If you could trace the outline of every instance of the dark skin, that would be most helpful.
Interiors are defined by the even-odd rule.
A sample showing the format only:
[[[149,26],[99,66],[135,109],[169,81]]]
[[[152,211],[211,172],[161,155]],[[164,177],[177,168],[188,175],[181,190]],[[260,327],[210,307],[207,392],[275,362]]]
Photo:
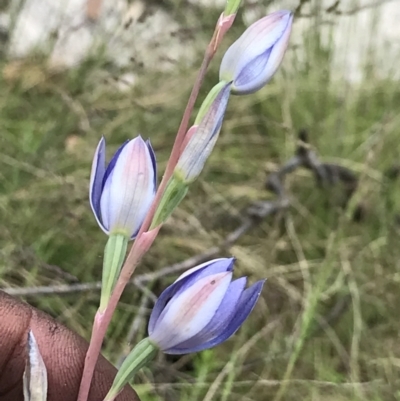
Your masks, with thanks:
[[[27,334],[30,328],[34,334],[47,369],[48,381],[48,396],[47,401],[76,401],[86,352],[88,345],[85,340],[44,313],[0,291],[0,401],[24,401],[22,389],[22,377],[25,366]],[[117,370],[101,355],[97,364],[88,401],[102,401],[110,387]],[[140,401],[135,392],[128,385],[121,394],[117,397],[115,401]]]

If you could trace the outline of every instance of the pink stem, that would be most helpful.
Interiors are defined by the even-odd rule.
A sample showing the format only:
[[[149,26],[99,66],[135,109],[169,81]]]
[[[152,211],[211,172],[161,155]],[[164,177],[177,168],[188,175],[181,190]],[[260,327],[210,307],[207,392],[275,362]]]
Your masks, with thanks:
[[[95,318],[88,350],[86,355],[83,373],[77,401],[87,401],[91,382],[98,357],[101,351],[101,347],[110,322],[124,289],[131,277],[142,257],[147,251],[153,243],[160,228],[160,226],[153,230],[153,234],[147,240],[141,241],[142,237],[149,228],[155,212],[170,178],[178,161],[181,152],[181,148],[187,131],[191,115],[208,67],[220,44],[224,35],[232,24],[235,16],[223,17],[222,14],[218,21],[211,40],[207,48],[200,68],[181,121],[164,175],[158,189],[154,200],[123,266],[120,275],[104,313],[97,312]]]
[[[94,368],[97,362],[98,357],[101,351],[102,342],[105,336],[108,325],[101,324],[105,314],[101,315],[97,310],[94,320],[91,337],[88,350],[87,350],[82,378],[78,396],[78,400],[82,399],[86,401],[88,397],[92,378],[93,376]],[[87,370],[87,366],[91,368]]]

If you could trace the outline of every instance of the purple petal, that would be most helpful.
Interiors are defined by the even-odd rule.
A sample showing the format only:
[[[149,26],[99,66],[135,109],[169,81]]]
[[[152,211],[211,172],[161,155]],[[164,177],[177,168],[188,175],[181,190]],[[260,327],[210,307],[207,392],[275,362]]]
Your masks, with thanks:
[[[232,319],[236,311],[238,303],[245,287],[247,279],[245,276],[232,282],[231,283],[226,293],[224,298],[214,316],[204,329],[193,337],[183,343],[179,344],[176,348],[191,348],[209,341],[219,335],[229,323]]]
[[[153,333],[159,317],[168,302],[174,297],[179,295],[187,289],[194,285],[199,280],[205,277],[219,273],[233,271],[234,258],[220,258],[202,264],[189,270],[180,276],[175,282],[165,289],[157,300],[151,314],[148,327],[149,336]]]
[[[225,341],[235,333],[240,327],[249,315],[254,307],[260,295],[265,279],[257,282],[243,292],[236,309],[234,316],[227,326],[214,338],[204,343],[196,345],[190,348],[183,349],[178,346],[163,352],[170,354],[184,354],[196,352],[211,348]]]
[[[291,32],[291,25],[293,17],[291,14],[287,27],[277,42],[267,52],[260,55],[251,62],[248,63],[241,71],[233,86],[233,92],[240,92],[240,94],[246,94],[253,93],[263,87],[272,77],[276,72],[282,61],[286,51]]]
[[[285,53],[291,30],[293,15],[290,11],[283,10],[271,14],[261,19],[250,26],[243,34],[226,52],[221,63],[220,70],[220,79],[227,80],[233,80],[232,92],[238,94],[246,94],[255,92],[267,83],[279,67]]]
[[[103,190],[106,181],[109,176],[113,170],[120,154],[124,148],[130,141],[128,140],[126,140],[117,150],[110,161],[105,172],[104,177],[102,184],[102,188]]]
[[[263,73],[266,69],[269,59],[271,52],[273,48],[270,48],[265,52],[259,55],[249,63],[242,69],[237,77],[234,82],[234,87],[240,89],[241,94],[242,93],[249,89],[246,87],[249,86],[253,89],[254,85],[253,81],[256,81],[259,77],[263,78],[265,74]],[[259,89],[257,85],[257,89]],[[251,85],[248,84],[251,83]]]
[[[92,210],[99,225],[106,233],[108,233],[102,222],[100,207],[100,202],[105,172],[105,141],[104,137],[102,137],[96,149],[93,160],[92,165],[90,180],[90,192],[89,197]]]
[[[205,277],[199,280],[192,286],[182,293],[171,300],[161,314],[153,332],[150,336],[150,340],[157,344],[164,352],[199,333],[212,319],[224,298],[230,284],[232,276],[232,272],[225,272]]]
[[[104,188],[107,181],[111,181],[112,177],[111,176],[114,169],[116,163],[120,154],[129,141],[125,141],[125,143],[121,145],[113,156],[104,173],[102,182],[101,187],[101,195],[99,201],[99,214],[101,218],[102,223],[106,230],[105,232],[109,235],[110,228],[110,224],[109,213],[104,213],[104,210],[109,210],[110,195],[110,191],[104,191]]]
[[[205,275],[209,275],[214,274],[225,271],[233,271],[233,266],[236,259],[234,258],[218,258],[201,264],[188,270],[178,277],[174,282],[177,282],[185,277],[190,275],[196,272],[202,271]]]
[[[282,10],[271,14],[261,19],[250,26],[238,40],[239,47],[235,50],[239,52],[240,57],[236,57],[238,61],[236,67],[238,72],[245,68],[249,61],[256,59],[260,55],[264,54],[269,49],[276,45],[276,44],[288,28],[290,25],[292,18],[292,13],[286,10]]]
[[[157,167],[155,154],[153,148],[149,139],[145,141],[148,148],[150,156],[152,161],[154,172],[154,190],[156,193],[157,183]]]
[[[282,61],[288,46],[289,38],[290,40],[292,22],[293,20],[293,15],[291,15],[289,20],[288,25],[283,34],[273,47],[268,60],[268,66],[267,70],[264,74],[270,77],[267,79],[269,80],[279,67]]]

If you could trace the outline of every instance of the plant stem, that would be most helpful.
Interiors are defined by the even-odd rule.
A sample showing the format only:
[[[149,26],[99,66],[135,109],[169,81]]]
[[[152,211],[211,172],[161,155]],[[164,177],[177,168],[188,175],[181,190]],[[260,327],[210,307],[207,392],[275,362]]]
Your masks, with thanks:
[[[218,47],[221,42],[224,35],[232,25],[235,15],[227,17],[221,16],[217,23],[211,40],[207,47],[204,57],[193,87],[180,124],[166,169],[149,212],[148,212],[134,243],[128,255],[108,304],[103,313],[97,312],[94,321],[89,347],[87,352],[77,401],[87,401],[93,375],[103,341],[113,314],[125,287],[142,257],[152,245],[161,226],[154,229],[148,233],[146,232],[150,226],[157,206],[160,201],[169,180],[172,175],[179,158],[181,151],[181,147],[187,133],[190,118],[208,67],[216,52]],[[145,238],[149,233],[153,234]]]
[[[144,253],[146,253],[159,231],[160,227],[151,231],[152,235],[147,242],[147,233],[142,234],[141,238],[137,238],[134,244],[138,244],[141,246],[132,246],[131,250],[121,271],[121,273],[107,306],[103,312],[97,310],[95,317],[89,347],[86,354],[84,367],[77,401],[87,401],[90,389],[92,379],[95,368],[101,349],[102,344],[113,314],[116,308],[123,291],[134,270]]]

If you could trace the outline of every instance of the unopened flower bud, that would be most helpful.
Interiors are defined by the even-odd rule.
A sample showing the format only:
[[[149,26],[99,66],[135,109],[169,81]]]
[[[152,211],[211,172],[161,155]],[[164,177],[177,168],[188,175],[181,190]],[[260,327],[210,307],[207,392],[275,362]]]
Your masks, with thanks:
[[[255,92],[261,88],[270,80],[277,70],[281,63],[284,55],[287,48],[292,26],[293,16],[292,12],[285,10],[272,13],[254,23],[243,33],[241,37],[229,47],[222,60],[220,68],[220,80],[229,81],[233,81],[232,88],[232,94],[242,95]]]

